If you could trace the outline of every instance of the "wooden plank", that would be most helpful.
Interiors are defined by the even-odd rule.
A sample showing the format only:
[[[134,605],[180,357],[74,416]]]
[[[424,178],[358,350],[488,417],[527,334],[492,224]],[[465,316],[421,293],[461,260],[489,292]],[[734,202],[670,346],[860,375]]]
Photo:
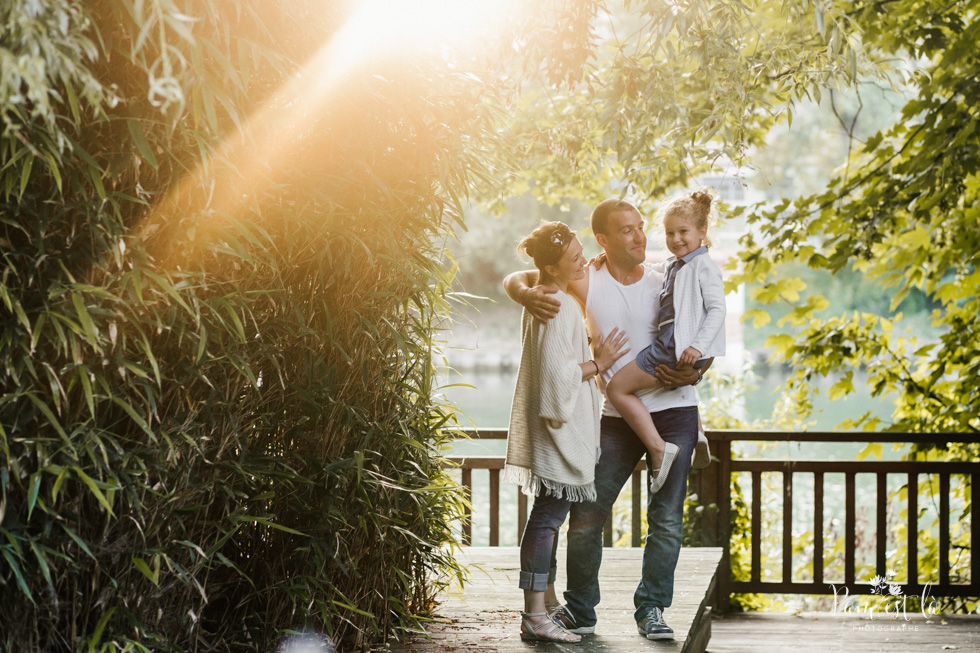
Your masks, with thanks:
[[[918,584],[918,480],[915,472],[908,473],[907,496],[908,505],[907,510],[908,523],[907,558],[908,575],[907,584]]]
[[[887,474],[883,473],[876,474],[877,490],[876,525],[876,574],[884,578],[888,578],[886,563],[887,535],[887,504],[888,500],[887,483]]]
[[[973,499],[971,503],[970,529],[971,533],[971,571],[970,582],[973,586],[977,586],[980,581],[980,552],[977,551],[980,540],[980,501]],[[979,475],[973,472],[970,476],[971,497],[976,497],[976,482]]]
[[[517,586],[519,571],[519,550],[515,547],[463,547],[456,557],[470,572],[470,579],[463,589],[443,595],[435,611],[435,621],[428,626],[426,634],[414,636],[404,643],[392,642],[390,650],[396,653],[421,653],[455,651],[527,651],[529,647],[551,650],[568,650],[560,645],[528,644],[520,640],[520,613],[523,602],[522,593]],[[673,604],[664,612],[667,623],[675,630],[675,640],[671,642],[652,642],[639,635],[634,621],[633,594],[640,577],[643,550],[639,548],[604,548],[600,579],[603,600],[597,608],[599,620],[596,634],[587,636],[575,650],[608,653],[645,646],[661,651],[700,653],[705,650],[697,647],[704,636],[705,627],[710,637],[711,620],[703,620],[695,630],[696,640],[689,635],[702,613],[722,555],[721,547],[682,549],[678,563]],[[563,547],[559,552],[559,597],[563,588],[565,556]]]
[[[852,587],[855,582],[855,564],[856,548],[848,545],[856,540],[856,504],[855,481],[855,473],[849,471],[845,476],[845,584]]]
[[[751,580],[758,583],[761,579],[761,533],[762,529],[761,508],[761,472],[752,472],[751,520]]]
[[[499,513],[500,499],[500,469],[491,469],[489,472],[489,489],[490,511],[490,527],[489,542],[490,546],[499,546],[499,529],[500,517]]]
[[[692,626],[690,634],[683,648],[682,653],[704,653],[709,643],[712,632],[711,628],[712,622],[712,611],[711,607],[706,607],[699,615]]]
[[[823,528],[824,496],[824,472],[814,472],[814,545],[813,582],[818,585],[823,583],[824,570],[823,549],[823,539],[824,535]]]
[[[522,539],[528,516],[528,497],[518,487],[518,512],[517,539],[518,545],[522,540]]]
[[[949,556],[950,550],[949,493],[950,479],[949,474],[941,473],[939,477],[939,498],[940,502],[939,509],[939,582],[945,584],[950,583],[950,567]],[[978,542],[972,541],[972,552],[976,553]]]
[[[644,534],[641,531],[641,514],[642,472],[634,470],[632,474],[632,494],[631,501],[632,505],[631,524],[631,543],[633,547],[638,547],[642,546],[642,539]]]
[[[729,608],[732,575],[729,548],[731,532],[731,490],[733,482],[731,470],[731,442],[719,442],[715,446],[716,453],[719,459],[717,469],[718,478],[716,484],[718,491],[719,519],[718,540],[714,543],[723,545],[723,556],[716,588],[716,592],[712,602],[714,607],[722,612],[727,612]]]
[[[793,476],[793,472],[788,470],[783,472],[782,476],[783,484],[783,496],[782,517],[783,521],[782,546],[782,582],[792,582],[793,578],[792,565],[793,538],[792,533],[792,522],[793,502],[792,498]]]
[[[466,500],[464,504],[464,512],[462,521],[463,539],[464,544],[469,545],[472,541],[472,514],[471,503],[473,495],[472,470],[468,468],[463,468],[461,483],[464,489],[464,496]]]
[[[928,651],[944,652],[949,650],[970,651],[980,650],[980,617],[973,615],[946,615],[927,620],[916,614],[895,618],[878,614],[874,619],[829,613],[803,613],[798,615],[763,613],[741,613],[714,617],[708,653],[778,652],[793,651],[797,653],[918,653]]]

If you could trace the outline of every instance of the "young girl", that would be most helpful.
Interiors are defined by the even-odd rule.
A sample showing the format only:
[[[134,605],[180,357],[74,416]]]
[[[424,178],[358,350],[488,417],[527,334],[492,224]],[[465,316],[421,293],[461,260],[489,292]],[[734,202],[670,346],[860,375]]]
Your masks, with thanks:
[[[707,235],[708,219],[711,212],[712,198],[706,191],[674,197],[660,211],[663,219],[666,245],[672,256],[667,262],[660,298],[657,333],[652,343],[638,354],[635,360],[617,372],[606,388],[606,395],[648,449],[654,471],[649,490],[654,493],[663,486],[678,450],[677,445],[666,442],[660,437],[651,416],[635,393],[642,390],[662,387],[653,375],[657,364],[666,364],[672,367],[693,366],[699,369],[707,358],[725,355],[724,327],[726,308],[721,270],[708,255],[709,240]]]
[[[519,587],[524,590],[525,610],[522,614],[521,639],[535,641],[579,642],[582,636],[567,631],[546,609],[546,597],[557,604],[554,588],[558,531],[569,513],[572,501],[595,500],[594,472],[599,453],[599,422],[601,403],[595,379],[627,351],[625,333],[615,328],[605,339],[596,338],[594,359],[590,351],[582,311],[576,300],[566,292],[570,281],[584,278],[586,261],[578,238],[561,222],[546,222],[521,241],[518,249],[532,257],[539,272],[539,285],[550,286],[561,303],[557,316],[543,324],[525,310],[522,319],[522,354],[510,417],[504,479],[518,483],[524,493],[536,497],[521,540]]]

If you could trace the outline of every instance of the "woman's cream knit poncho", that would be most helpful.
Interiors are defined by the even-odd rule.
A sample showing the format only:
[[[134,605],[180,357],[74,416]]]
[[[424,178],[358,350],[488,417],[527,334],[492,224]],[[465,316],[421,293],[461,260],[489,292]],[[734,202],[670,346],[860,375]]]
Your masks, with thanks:
[[[601,409],[601,396],[594,380],[583,381],[580,364],[592,358],[581,310],[576,300],[565,292],[560,291],[554,295],[562,303],[558,315],[544,324],[525,311],[522,317],[522,355],[510,417],[504,479],[519,484],[526,495],[537,496],[543,488],[549,494],[575,502],[595,499],[594,472],[599,455],[599,421]]]

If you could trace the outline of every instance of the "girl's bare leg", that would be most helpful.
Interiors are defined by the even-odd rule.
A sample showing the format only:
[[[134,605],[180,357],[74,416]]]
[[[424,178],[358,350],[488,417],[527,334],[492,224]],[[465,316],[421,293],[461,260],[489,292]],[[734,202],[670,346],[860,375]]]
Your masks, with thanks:
[[[643,371],[635,362],[631,362],[616,373],[607,385],[606,390],[607,397],[641,440],[650,454],[653,469],[659,469],[663,458],[665,444],[654,424],[649,412],[642,402],[635,394],[640,391],[660,387],[660,382],[653,376]]]

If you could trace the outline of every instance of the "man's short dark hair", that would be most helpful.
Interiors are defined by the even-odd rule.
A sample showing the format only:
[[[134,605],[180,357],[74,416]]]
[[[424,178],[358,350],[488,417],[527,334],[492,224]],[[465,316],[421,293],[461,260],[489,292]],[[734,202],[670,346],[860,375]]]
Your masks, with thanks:
[[[608,217],[611,213],[620,212],[633,212],[639,214],[639,211],[630,203],[624,200],[615,198],[611,198],[603,201],[596,206],[593,211],[590,218],[591,228],[594,235],[603,234],[608,235]]]

